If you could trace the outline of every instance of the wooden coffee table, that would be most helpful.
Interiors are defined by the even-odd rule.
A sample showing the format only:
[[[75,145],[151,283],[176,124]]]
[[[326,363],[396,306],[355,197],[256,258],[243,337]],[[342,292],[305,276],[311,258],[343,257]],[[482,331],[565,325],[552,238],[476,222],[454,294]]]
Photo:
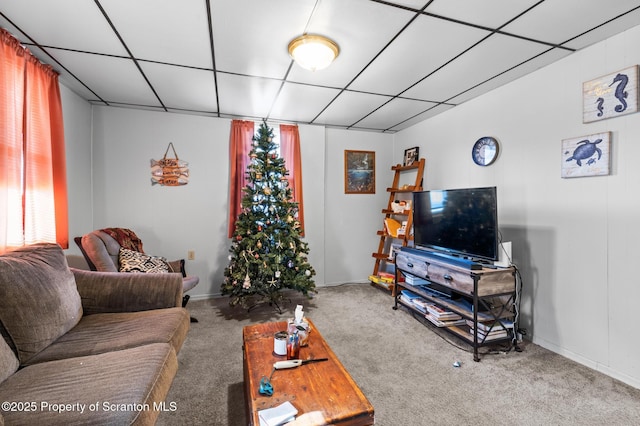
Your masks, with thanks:
[[[298,418],[305,414],[313,418],[324,417],[324,424],[337,425],[372,425],[374,421],[374,408],[345,369],[313,323],[307,319],[311,326],[308,346],[300,348],[300,359],[309,359],[328,358],[328,361],[307,364],[292,369],[276,370],[271,379],[274,392],[272,396],[259,395],[259,384],[262,377],[270,375],[275,362],[285,360],[286,356],[274,355],[274,334],[279,331],[286,330],[286,322],[273,322],[243,327],[244,388],[248,425],[260,426],[258,411],[276,406],[288,400],[298,409]]]

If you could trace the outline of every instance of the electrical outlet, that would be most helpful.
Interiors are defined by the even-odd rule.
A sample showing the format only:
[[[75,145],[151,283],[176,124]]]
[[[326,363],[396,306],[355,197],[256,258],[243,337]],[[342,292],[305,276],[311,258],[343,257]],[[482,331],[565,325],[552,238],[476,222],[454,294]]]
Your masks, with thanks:
[[[188,253],[188,260],[195,260],[195,251],[193,250],[189,250]]]

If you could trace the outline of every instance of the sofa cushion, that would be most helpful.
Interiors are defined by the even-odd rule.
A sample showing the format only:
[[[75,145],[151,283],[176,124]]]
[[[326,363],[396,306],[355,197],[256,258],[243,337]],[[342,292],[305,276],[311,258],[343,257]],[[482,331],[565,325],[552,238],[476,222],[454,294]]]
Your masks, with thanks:
[[[19,362],[15,354],[3,338],[0,337],[0,383],[2,382],[18,370]]]
[[[178,367],[176,355],[169,344],[152,344],[145,346],[91,356],[64,359],[25,367],[0,384],[0,401],[18,402],[22,403],[36,401],[36,411],[6,411],[2,412],[8,425],[151,425],[155,423]],[[53,411],[54,406],[43,406],[42,403],[57,404],[71,404],[63,411]],[[167,401],[166,410],[171,407]]]
[[[189,314],[183,307],[134,312],[112,313],[85,315],[78,325],[37,355],[29,360],[28,365],[66,358],[98,354],[110,351],[120,350],[152,343],[169,343],[177,353],[180,349],[187,335],[190,324]]]
[[[158,273],[169,273],[169,267],[165,259],[161,257],[146,255],[146,254],[123,248],[120,248],[118,257],[119,269],[120,272]]]
[[[13,251],[0,256],[0,321],[17,352],[19,360],[23,364],[75,326],[83,316],[81,301],[72,272],[68,268],[65,255],[60,247],[54,244],[38,244]]]

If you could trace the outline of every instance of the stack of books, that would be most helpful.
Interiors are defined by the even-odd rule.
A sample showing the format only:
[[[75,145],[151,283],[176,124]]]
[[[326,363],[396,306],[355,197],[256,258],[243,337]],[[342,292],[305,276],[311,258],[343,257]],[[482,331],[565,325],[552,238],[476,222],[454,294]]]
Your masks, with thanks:
[[[478,341],[488,341],[505,338],[509,336],[508,329],[513,329],[513,322],[509,320],[498,320],[500,321],[488,322],[477,322],[478,336]],[[473,321],[467,320],[467,324],[470,328],[470,334],[474,336],[474,326]]]
[[[459,315],[455,313],[440,306],[434,304],[427,307],[427,312],[425,318],[434,324],[439,327],[445,327],[461,325],[465,325],[465,320]]]
[[[394,278],[393,274],[383,273],[385,272],[381,272],[377,275],[371,275],[369,276],[369,280],[374,283],[384,285],[388,287],[394,283]]]
[[[408,274],[405,278],[405,281],[409,284],[415,286],[426,285],[431,283],[427,280],[413,275]]]
[[[409,305],[426,314],[427,312],[428,306],[433,304],[420,297],[420,296],[405,289],[401,291],[400,298],[406,305]]]

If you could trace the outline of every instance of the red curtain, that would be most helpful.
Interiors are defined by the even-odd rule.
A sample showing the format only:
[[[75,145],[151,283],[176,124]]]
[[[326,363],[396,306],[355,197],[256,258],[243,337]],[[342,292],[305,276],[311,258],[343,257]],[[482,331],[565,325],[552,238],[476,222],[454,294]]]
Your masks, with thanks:
[[[61,101],[57,75],[50,66],[42,64],[12,36],[7,31],[0,29],[0,210],[3,218],[0,222],[0,252],[4,252],[7,248],[43,242],[55,242],[68,249],[68,216],[64,135]]]
[[[288,179],[289,185],[293,193],[293,200],[298,203],[298,220],[302,229],[301,236],[304,236],[304,215],[303,202],[302,179],[302,172],[299,131],[297,125],[286,125],[282,124],[280,127],[280,152],[287,168],[289,172]]]
[[[254,122],[250,121],[233,120],[231,124],[230,141],[230,183],[228,233],[229,238],[233,237],[235,229],[235,224],[241,210],[242,194],[242,189],[246,186],[248,181],[246,173],[247,167],[249,163],[249,154],[252,148],[252,142],[254,134]]]

